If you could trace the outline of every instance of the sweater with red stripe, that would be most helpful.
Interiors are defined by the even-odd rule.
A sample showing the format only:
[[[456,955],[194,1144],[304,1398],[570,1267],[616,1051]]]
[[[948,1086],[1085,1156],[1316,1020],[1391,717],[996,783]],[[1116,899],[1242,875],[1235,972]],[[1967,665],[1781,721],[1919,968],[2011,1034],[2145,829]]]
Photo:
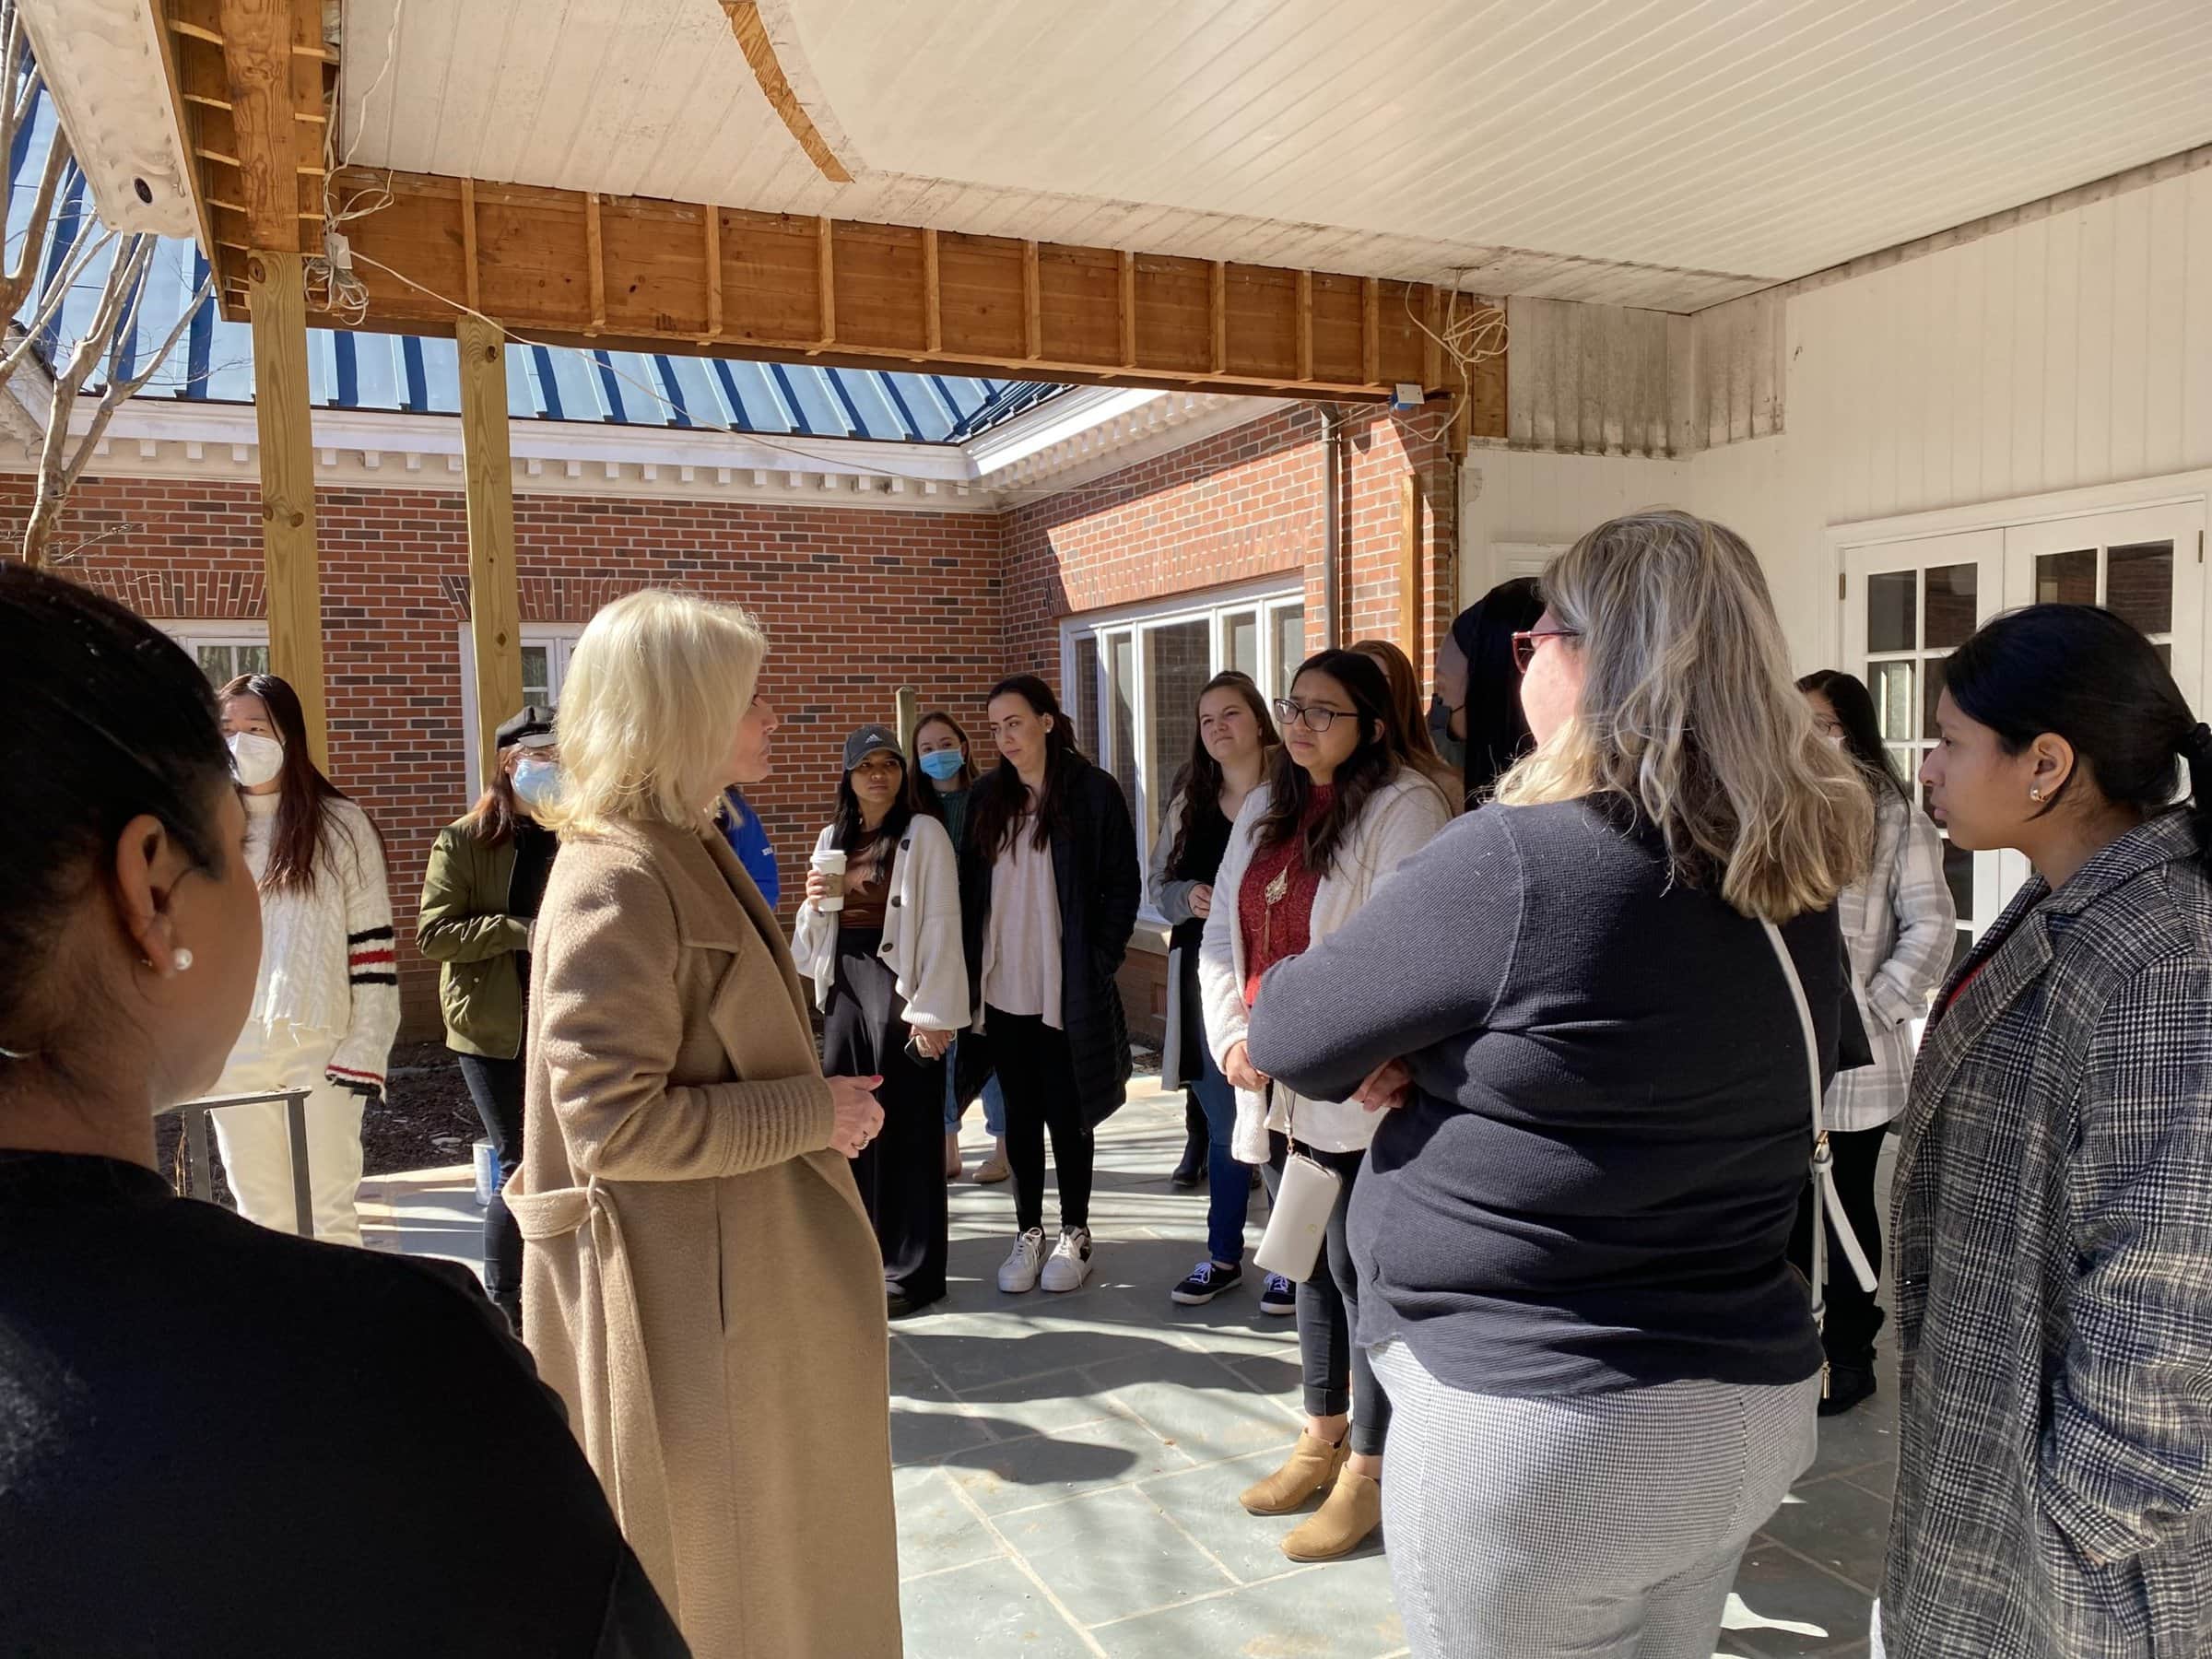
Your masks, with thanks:
[[[395,947],[385,865],[381,842],[364,812],[348,799],[329,803],[316,880],[309,889],[262,892],[264,949],[244,1043],[283,1033],[334,1044],[326,1070],[330,1082],[367,1096],[382,1094],[389,1054],[400,1018]],[[248,864],[257,880],[265,875],[278,796],[248,796]]]

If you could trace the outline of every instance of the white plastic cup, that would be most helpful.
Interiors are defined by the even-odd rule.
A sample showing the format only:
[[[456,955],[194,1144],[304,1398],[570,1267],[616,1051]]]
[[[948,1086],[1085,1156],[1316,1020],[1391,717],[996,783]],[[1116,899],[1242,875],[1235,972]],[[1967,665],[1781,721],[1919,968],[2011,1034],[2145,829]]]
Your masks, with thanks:
[[[847,854],[841,849],[817,851],[811,857],[811,868],[824,877],[829,889],[821,899],[816,900],[817,908],[823,912],[839,912],[844,908],[843,883],[847,863]]]

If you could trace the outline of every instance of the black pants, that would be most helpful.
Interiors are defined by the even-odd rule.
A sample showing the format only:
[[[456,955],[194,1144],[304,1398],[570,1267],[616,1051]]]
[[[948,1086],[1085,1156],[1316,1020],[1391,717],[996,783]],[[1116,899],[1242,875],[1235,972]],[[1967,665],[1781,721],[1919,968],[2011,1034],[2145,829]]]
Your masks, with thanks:
[[[1049,1129],[1058,1183],[1062,1229],[1087,1228],[1093,1176],[1094,1143],[1078,1100],[1071,1051],[1065,1033],[1047,1026],[1041,1017],[1016,1016],[990,1007],[986,1013],[986,1028],[1004,1099],[1006,1150],[1016,1200],[1018,1227],[1024,1231],[1042,1227],[1046,1134]]]
[[[1312,1417],[1331,1417],[1357,1409],[1349,1432],[1349,1450],[1356,1454],[1379,1457],[1383,1451],[1391,1417],[1391,1402],[1371,1368],[1367,1352],[1356,1340],[1359,1286],[1346,1231],[1350,1201],[1366,1156],[1364,1152],[1333,1152],[1302,1147],[1300,1151],[1339,1174],[1342,1185],[1325,1227],[1325,1258],[1297,1289],[1297,1324],[1302,1366],[1304,1410]],[[1272,1200],[1288,1152],[1285,1135],[1269,1131],[1270,1161],[1265,1176]]]
[[[500,1186],[519,1167],[523,1156],[524,1076],[522,1056],[511,1060],[461,1053],[456,1056],[465,1081],[497,1158]],[[519,1324],[522,1285],[523,1243],[519,1230],[505,1204],[500,1187],[495,1188],[486,1210],[483,1227],[484,1276],[488,1294]]]
[[[1823,1346],[1831,1363],[1869,1368],[1873,1363],[1875,1338],[1885,1318],[1873,1295],[1862,1290],[1836,1236],[1831,1219],[1828,1226],[1827,1314]],[[1865,1131],[1830,1131],[1830,1140],[1838,1191],[1845,1218],[1878,1277],[1882,1269],[1881,1217],[1876,1195],[1876,1177],[1887,1128],[1879,1126]],[[1806,1182],[1790,1247],[1790,1258],[1803,1272],[1810,1273],[1811,1182]]]
[[[942,1123],[946,1087],[943,1060],[921,1062],[907,1046],[906,1010],[890,967],[880,959],[880,931],[847,928],[840,933],[835,980],[825,1013],[822,1054],[826,1074],[884,1077],[876,1096],[886,1115],[879,1134],[853,1161],[853,1173],[880,1246],[887,1288],[901,1294],[918,1307],[946,1295],[948,1218]]]

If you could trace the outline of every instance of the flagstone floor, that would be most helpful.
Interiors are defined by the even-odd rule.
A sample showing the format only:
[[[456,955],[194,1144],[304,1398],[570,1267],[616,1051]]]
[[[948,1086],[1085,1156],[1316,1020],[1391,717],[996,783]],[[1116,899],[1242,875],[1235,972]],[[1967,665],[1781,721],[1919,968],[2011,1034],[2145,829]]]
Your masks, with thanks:
[[[1182,1140],[1181,1105],[1138,1081],[1130,1104],[1101,1131],[1093,1218],[1099,1265],[1089,1286],[1069,1296],[1001,1297],[994,1277],[1013,1232],[1008,1188],[975,1186],[971,1174],[989,1148],[976,1111],[969,1114],[965,1142],[971,1175],[953,1187],[952,1293],[944,1304],[893,1327],[891,1406],[908,1653],[912,1658],[1184,1659],[1231,1653],[1255,1659],[1376,1659],[1407,1652],[1381,1542],[1346,1561],[1301,1568],[1280,1555],[1279,1539],[1298,1519],[1255,1520],[1236,1505],[1236,1493],[1272,1466],[1297,1433],[1297,1353],[1292,1321],[1262,1317],[1252,1283],[1204,1308],[1176,1308],[1166,1292],[1203,1253],[1205,1197],[1168,1184]],[[1894,1374],[1884,1374],[1885,1393],[1853,1415],[1824,1424],[1819,1461],[1748,1552],[1718,1653],[1733,1659],[1863,1655],[1894,1474]],[[465,1169],[374,1178],[363,1184],[364,1227],[371,1247],[441,1254],[476,1265],[478,1215]]]

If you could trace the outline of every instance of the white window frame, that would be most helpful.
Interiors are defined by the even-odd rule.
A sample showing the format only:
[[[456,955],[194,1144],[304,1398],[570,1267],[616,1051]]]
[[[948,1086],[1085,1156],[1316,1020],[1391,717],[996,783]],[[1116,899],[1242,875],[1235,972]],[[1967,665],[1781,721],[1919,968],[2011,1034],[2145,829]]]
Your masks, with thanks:
[[[155,625],[194,656],[196,667],[199,646],[243,647],[266,650],[269,643],[266,621],[234,618],[177,618],[173,619],[152,619]]]
[[[465,755],[465,806],[475,802],[484,787],[476,736],[478,730],[473,629],[465,623],[458,630],[463,744]],[[579,623],[525,623],[519,631],[522,649],[541,646],[547,648],[548,696],[557,706],[573,649],[585,626]]]
[[[1264,695],[1274,698],[1273,686],[1286,665],[1277,662],[1276,612],[1292,605],[1304,611],[1307,597],[1301,575],[1291,574],[1196,595],[1184,594],[1082,614],[1065,619],[1061,626],[1061,682],[1072,709],[1084,706],[1076,686],[1078,641],[1088,638],[1097,641],[1098,675],[1094,699],[1099,730],[1077,735],[1097,763],[1112,773],[1120,759],[1114,748],[1111,698],[1111,641],[1121,634],[1132,636],[1135,646],[1131,711],[1135,752],[1131,758],[1136,796],[1128,802],[1136,833],[1139,865],[1148,869],[1152,847],[1150,787],[1147,776],[1149,724],[1146,636],[1160,629],[1203,620],[1208,624],[1211,672],[1219,672],[1226,659],[1228,618],[1256,611],[1259,624],[1259,680]],[[1153,909],[1147,893],[1140,908],[1140,920],[1155,927],[1165,927],[1165,920]]]

